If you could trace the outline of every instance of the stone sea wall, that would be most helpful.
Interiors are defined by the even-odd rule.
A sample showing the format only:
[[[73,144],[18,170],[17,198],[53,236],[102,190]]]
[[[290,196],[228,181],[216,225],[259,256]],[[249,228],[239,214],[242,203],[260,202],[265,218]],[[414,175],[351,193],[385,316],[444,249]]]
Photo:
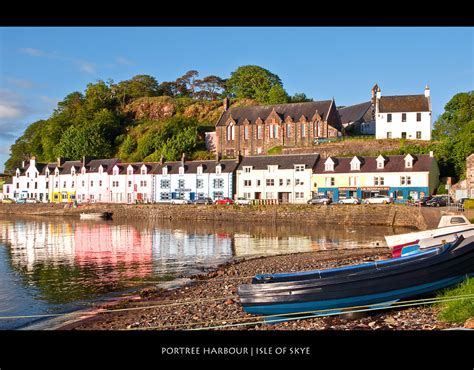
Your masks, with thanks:
[[[332,205],[328,206],[306,205],[268,205],[250,206],[198,205],[162,205],[154,204],[146,205],[92,204],[70,209],[58,204],[0,204],[0,215],[27,215],[73,217],[79,218],[80,212],[113,212],[113,219],[157,219],[203,221],[207,220],[218,221],[233,221],[259,223],[306,223],[316,225],[320,224],[343,225],[355,225],[368,226],[372,225],[413,227],[422,230],[426,229],[428,225],[422,212],[417,208],[398,205]]]

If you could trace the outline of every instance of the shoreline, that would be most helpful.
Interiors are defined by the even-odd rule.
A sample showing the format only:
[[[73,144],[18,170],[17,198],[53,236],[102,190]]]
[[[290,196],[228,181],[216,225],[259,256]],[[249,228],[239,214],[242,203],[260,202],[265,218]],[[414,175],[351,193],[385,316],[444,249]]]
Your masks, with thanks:
[[[135,297],[126,297],[117,304],[109,304],[108,308],[116,311],[104,312],[100,304],[95,315],[71,322],[56,328],[58,330],[188,330],[194,329],[243,330],[373,330],[379,329],[388,330],[437,330],[460,327],[458,325],[441,322],[436,318],[437,308],[433,306],[417,306],[397,309],[379,310],[368,313],[321,317],[278,323],[269,325],[255,321],[255,316],[245,313],[240,305],[236,290],[239,284],[248,283],[255,274],[297,271],[326,268],[389,258],[390,254],[387,248],[373,247],[347,251],[326,251],[295,253],[265,257],[245,258],[223,264],[213,271],[200,275],[191,276],[191,282],[175,289],[165,290],[154,284],[143,287],[138,293],[139,299]]]
[[[290,224],[303,223],[315,225],[322,225],[326,224],[337,225],[382,226],[399,227],[412,227],[422,230],[436,226],[442,211],[435,209],[422,209],[400,205],[331,205],[327,206],[317,205],[296,204],[245,206],[195,205],[141,204],[134,205],[114,204],[85,204],[75,208],[66,208],[61,204],[0,204],[0,214],[9,215],[60,217],[74,217],[79,219],[80,213],[85,212],[111,212],[115,220],[145,219],[152,220],[220,221],[230,221],[249,222],[263,224],[273,224],[283,222]]]

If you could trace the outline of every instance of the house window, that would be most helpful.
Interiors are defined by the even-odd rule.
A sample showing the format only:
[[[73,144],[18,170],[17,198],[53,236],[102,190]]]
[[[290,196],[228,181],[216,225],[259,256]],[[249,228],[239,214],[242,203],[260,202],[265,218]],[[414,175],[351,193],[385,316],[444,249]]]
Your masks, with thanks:
[[[85,185],[85,181],[82,181],[82,187],[86,186]]]
[[[261,180],[256,180],[257,183],[256,184],[257,187],[260,187],[261,185]]]
[[[196,183],[196,187],[199,189],[203,188],[204,186],[204,180],[202,179],[197,179]]]
[[[257,129],[257,139],[261,139],[262,137],[262,126],[258,126]]]
[[[180,189],[185,187],[185,181],[184,179],[180,179],[179,181],[178,179],[178,188],[180,188]]]
[[[222,188],[224,188],[224,180],[222,179],[214,179],[213,182],[213,187],[217,189]]]
[[[305,124],[301,124],[300,128],[301,130],[301,138],[304,138],[306,136],[305,129]]]
[[[334,186],[335,184],[335,178],[333,177],[327,177],[326,176],[325,181],[326,186]]]
[[[358,162],[352,162],[351,165],[351,171],[358,170],[360,170],[360,163]]]
[[[357,182],[358,177],[356,176],[349,176],[349,186],[357,186],[357,185],[358,180]]]
[[[421,113],[417,113],[417,114],[416,118],[417,122],[421,122]]]
[[[406,113],[402,113],[402,122],[406,122]]]
[[[295,186],[301,185],[300,186],[304,185],[304,182],[303,181],[299,179],[295,179]]]
[[[169,200],[170,198],[170,193],[166,192],[162,192],[161,194],[160,192],[160,200]]]
[[[387,132],[387,139],[391,139],[392,137],[392,132]]]
[[[279,179],[279,186],[283,186],[284,184],[284,180],[283,179]]]
[[[411,185],[411,176],[407,176],[406,179],[406,185]]]
[[[146,169],[144,168],[142,169],[141,170],[141,175],[146,175]]]
[[[333,165],[333,163],[325,163],[325,171],[332,171],[334,170]]]
[[[266,195],[266,199],[275,199],[274,197],[274,193],[272,192],[267,192]]]
[[[266,182],[266,186],[274,186],[274,179],[267,179]]]
[[[49,188],[49,184],[47,181],[45,184],[45,188],[48,189]]]
[[[63,183],[63,187],[66,188],[67,187],[66,182],[65,180]]]
[[[244,187],[250,187],[251,185],[251,180],[244,180]]]
[[[27,183],[27,188],[29,188],[29,183]]]
[[[405,176],[401,176],[400,179],[400,185],[402,186],[406,184],[406,178]]]
[[[73,180],[71,183],[71,187],[74,188],[74,184],[75,185]]]
[[[406,139],[407,135],[406,132],[402,132],[401,134],[401,138],[404,139]]]
[[[170,188],[170,180],[161,180],[160,185],[161,188]]]
[[[392,122],[392,114],[387,114],[387,122]]]
[[[287,179],[286,181],[286,185],[289,186],[291,186],[291,179]]]
[[[234,126],[233,124],[229,124],[227,128],[227,140],[229,141],[234,140],[234,136],[235,132]]]
[[[277,165],[269,165],[267,168],[269,173],[275,173],[277,171],[278,167]]]
[[[270,125],[269,130],[269,138],[278,138],[278,126],[276,125]]]
[[[374,177],[374,186],[383,186],[384,184],[384,177]]]
[[[249,128],[248,126],[244,126],[244,140],[248,140],[249,138]]]
[[[252,169],[253,168],[249,166],[245,166],[244,168],[243,166],[244,173],[250,173]]]
[[[416,131],[416,139],[421,139],[422,132],[420,131]]]
[[[295,165],[295,172],[304,172],[305,168],[305,165]]]
[[[102,180],[99,180],[99,187],[102,187]]]
[[[304,199],[304,192],[295,192],[295,199]]]
[[[129,188],[132,187],[132,181],[128,181],[128,186]]]
[[[286,127],[286,137],[289,138],[291,137],[291,124],[287,124]]]
[[[133,175],[133,169],[128,169],[127,173],[129,174],[127,175]]]
[[[252,199],[252,193],[248,193],[244,192],[243,195],[245,199]]]
[[[93,181],[91,181],[90,185],[92,188],[93,184]]]

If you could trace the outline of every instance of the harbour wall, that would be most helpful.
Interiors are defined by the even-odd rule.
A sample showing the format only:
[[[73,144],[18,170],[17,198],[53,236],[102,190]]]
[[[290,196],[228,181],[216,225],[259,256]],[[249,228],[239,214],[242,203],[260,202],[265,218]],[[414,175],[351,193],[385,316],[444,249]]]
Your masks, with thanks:
[[[132,205],[118,204],[92,204],[82,205],[77,208],[66,208],[59,204],[0,204],[0,215],[24,215],[70,217],[79,217],[80,213],[105,212],[113,212],[113,218],[118,220],[137,219],[150,219],[204,221],[233,221],[259,223],[288,223],[329,224],[337,226],[354,226],[358,225],[365,226],[375,225],[401,227],[413,227],[423,231],[436,221],[430,219],[437,217],[431,214],[425,215],[424,209],[399,205],[320,205],[297,205],[293,204],[283,205],[231,206],[219,205],[179,205],[145,204]]]

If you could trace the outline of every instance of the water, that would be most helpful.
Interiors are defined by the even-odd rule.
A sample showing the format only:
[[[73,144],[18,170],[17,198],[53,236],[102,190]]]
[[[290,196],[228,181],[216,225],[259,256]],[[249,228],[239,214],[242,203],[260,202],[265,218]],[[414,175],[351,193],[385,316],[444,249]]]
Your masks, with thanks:
[[[366,246],[385,245],[383,235],[405,232],[409,230],[384,227],[359,227],[296,225],[258,225],[246,223],[186,222],[167,221],[153,222],[141,221],[129,222],[103,221],[95,222],[70,219],[32,217],[22,218],[0,216],[0,329],[12,329],[22,327],[36,320],[32,318],[4,319],[8,315],[28,315],[67,312],[137,287],[137,283],[149,280],[169,280],[175,277],[198,273],[215,267],[236,257],[245,257]]]

